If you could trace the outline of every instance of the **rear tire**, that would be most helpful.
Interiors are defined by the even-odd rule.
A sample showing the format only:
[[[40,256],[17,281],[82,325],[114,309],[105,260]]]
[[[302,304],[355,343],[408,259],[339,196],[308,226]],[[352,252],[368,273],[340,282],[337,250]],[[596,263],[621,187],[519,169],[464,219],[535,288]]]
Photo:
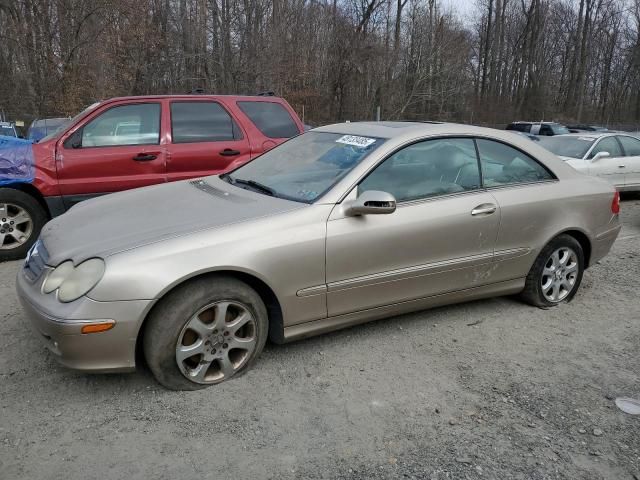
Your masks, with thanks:
[[[521,299],[532,305],[544,308],[552,307],[564,302],[569,302],[575,295],[580,285],[584,270],[584,253],[581,245],[573,236],[562,234],[549,242],[542,250],[536,259],[526,278],[525,287],[520,295]]]
[[[47,214],[36,198],[22,191],[10,188],[0,188],[0,261],[15,260],[24,258],[31,247],[35,242],[47,220]]]
[[[260,296],[245,283],[230,277],[212,275],[190,281],[171,292],[154,307],[144,329],[142,341],[146,362],[159,383],[171,390],[197,390],[239,376],[250,367],[262,351],[268,337],[268,319],[266,307]]]

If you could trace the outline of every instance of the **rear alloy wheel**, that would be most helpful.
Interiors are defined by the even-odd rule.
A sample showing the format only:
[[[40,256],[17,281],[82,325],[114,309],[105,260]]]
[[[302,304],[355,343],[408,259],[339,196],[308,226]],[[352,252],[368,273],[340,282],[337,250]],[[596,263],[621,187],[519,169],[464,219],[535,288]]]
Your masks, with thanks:
[[[578,260],[576,252],[568,247],[561,247],[552,253],[544,267],[541,278],[541,286],[544,297],[550,302],[555,303],[559,303],[570,295],[574,288],[578,274]]]
[[[0,188],[0,261],[22,259],[36,240],[47,219],[44,210],[37,200],[24,192],[9,188]]]
[[[543,248],[533,265],[526,279],[525,288],[521,295],[526,302],[541,307],[549,307],[571,300],[577,291],[583,275],[584,267],[584,254],[581,245],[574,237],[564,234],[555,238]]]
[[[257,358],[265,345],[268,334],[268,318],[266,308],[260,296],[245,283],[234,278],[218,275],[211,275],[190,281],[172,291],[155,306],[146,322],[142,339],[146,361],[157,380],[167,388],[175,390],[194,390],[220,383],[243,373]]]

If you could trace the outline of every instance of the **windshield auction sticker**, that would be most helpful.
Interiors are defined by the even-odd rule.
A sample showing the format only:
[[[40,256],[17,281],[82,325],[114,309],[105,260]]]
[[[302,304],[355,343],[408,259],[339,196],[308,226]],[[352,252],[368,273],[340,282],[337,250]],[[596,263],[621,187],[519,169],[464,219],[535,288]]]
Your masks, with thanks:
[[[367,147],[374,143],[375,143],[376,139],[366,137],[349,135],[345,135],[335,141],[337,143],[341,143],[355,146],[363,148]]]

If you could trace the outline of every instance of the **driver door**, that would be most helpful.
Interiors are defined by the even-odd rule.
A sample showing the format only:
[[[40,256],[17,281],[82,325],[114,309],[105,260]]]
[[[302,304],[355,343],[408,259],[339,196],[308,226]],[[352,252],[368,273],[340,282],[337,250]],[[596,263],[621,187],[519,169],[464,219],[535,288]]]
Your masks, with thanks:
[[[613,185],[619,187],[625,185],[625,172],[627,160],[624,156],[620,144],[615,137],[609,136],[600,139],[588,155],[589,163],[589,171],[590,175],[597,176],[607,181]],[[596,154],[602,152],[608,152],[609,156],[592,161]]]
[[[350,194],[347,201],[368,190],[380,190],[393,194],[397,201],[397,210],[391,214],[379,215],[346,216],[340,204],[334,209],[327,224],[327,305],[329,317],[479,286],[488,282],[489,269],[499,225],[500,211],[492,195],[480,189],[480,176],[474,141],[467,138],[448,138],[418,142],[398,151],[376,167]]]

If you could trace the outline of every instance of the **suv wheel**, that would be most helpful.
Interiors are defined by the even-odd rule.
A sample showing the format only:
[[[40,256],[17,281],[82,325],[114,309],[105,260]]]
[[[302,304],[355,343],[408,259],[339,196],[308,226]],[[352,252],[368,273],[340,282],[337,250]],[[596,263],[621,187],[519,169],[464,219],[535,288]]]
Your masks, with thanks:
[[[0,261],[23,259],[38,237],[42,228],[47,220],[46,213],[38,201],[27,193],[10,188],[0,188]]]

